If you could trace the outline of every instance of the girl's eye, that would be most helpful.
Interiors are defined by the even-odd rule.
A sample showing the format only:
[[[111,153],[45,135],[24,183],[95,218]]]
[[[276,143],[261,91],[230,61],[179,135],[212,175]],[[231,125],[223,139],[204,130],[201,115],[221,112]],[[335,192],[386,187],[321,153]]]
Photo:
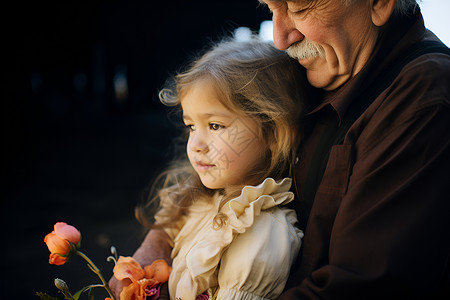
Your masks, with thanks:
[[[195,125],[186,125],[186,126],[189,130],[190,131],[195,131],[196,129]]]
[[[216,131],[221,129],[225,127],[224,126],[216,123],[210,123],[209,125],[211,130],[212,130]]]

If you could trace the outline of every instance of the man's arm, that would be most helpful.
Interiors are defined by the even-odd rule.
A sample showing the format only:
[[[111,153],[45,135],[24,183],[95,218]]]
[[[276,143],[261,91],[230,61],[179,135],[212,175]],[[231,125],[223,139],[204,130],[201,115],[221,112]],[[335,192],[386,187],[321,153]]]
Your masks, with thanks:
[[[172,250],[169,244],[169,238],[167,234],[162,230],[156,229],[151,229],[148,233],[140,246],[136,251],[133,256],[142,266],[150,265],[154,261],[158,259],[163,259],[170,265],[172,262],[170,255]],[[109,285],[116,298],[119,299],[120,293],[124,287],[130,284],[130,280],[125,280],[119,281],[113,275],[109,281]],[[161,287],[161,294],[159,299],[169,299],[168,296],[167,283]]]

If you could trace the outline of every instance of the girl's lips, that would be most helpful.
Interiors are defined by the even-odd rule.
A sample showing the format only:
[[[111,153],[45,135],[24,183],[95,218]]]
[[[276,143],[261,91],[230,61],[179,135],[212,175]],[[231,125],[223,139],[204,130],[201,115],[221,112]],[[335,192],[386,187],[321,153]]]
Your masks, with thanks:
[[[210,164],[199,161],[197,161],[196,164],[198,170],[207,170],[213,167],[215,167],[215,165],[214,164]]]

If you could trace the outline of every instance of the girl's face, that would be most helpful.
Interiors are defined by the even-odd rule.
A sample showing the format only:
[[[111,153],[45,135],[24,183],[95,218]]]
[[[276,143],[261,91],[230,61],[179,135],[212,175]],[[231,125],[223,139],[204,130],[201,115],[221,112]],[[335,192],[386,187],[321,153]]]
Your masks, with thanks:
[[[211,189],[224,189],[229,186],[246,184],[246,177],[253,171],[260,168],[267,149],[266,144],[262,141],[258,124],[249,117],[242,117],[227,108],[219,101],[218,96],[211,83],[204,79],[192,85],[181,100],[184,123],[190,130],[187,146],[187,152],[190,162],[205,186]]]

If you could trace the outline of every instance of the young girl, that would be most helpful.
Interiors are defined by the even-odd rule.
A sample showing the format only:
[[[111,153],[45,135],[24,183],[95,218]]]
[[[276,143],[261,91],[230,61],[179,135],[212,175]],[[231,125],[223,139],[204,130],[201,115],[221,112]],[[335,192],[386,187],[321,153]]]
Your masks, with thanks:
[[[160,94],[161,101],[168,105],[181,105],[183,120],[189,132],[186,150],[187,159],[176,161],[171,169],[164,173],[164,184],[157,194],[159,209],[155,216],[155,225],[165,230],[171,239],[173,263],[169,283],[170,299],[192,300],[199,299],[256,299],[275,299],[280,295],[284,287],[292,264],[299,250],[303,234],[295,225],[297,218],[295,212],[285,206],[294,199],[289,176],[290,166],[293,162],[299,135],[300,102],[305,98],[305,77],[297,62],[291,59],[283,52],[277,50],[269,43],[253,40],[248,42],[226,41],[220,43],[192,64],[188,70],[176,76],[174,87],[162,90]],[[138,219],[147,218],[146,206],[137,210]]]

